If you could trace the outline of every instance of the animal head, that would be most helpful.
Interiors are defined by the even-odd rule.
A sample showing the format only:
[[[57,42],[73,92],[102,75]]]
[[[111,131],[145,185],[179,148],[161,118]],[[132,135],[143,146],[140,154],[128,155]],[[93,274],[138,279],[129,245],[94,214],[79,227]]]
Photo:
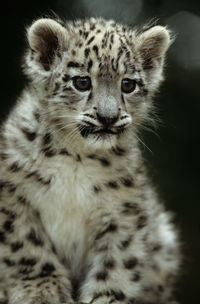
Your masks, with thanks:
[[[30,78],[37,91],[52,127],[54,127],[77,140],[83,139],[87,144],[102,147],[115,145],[119,139],[124,136],[131,127],[137,129],[149,116],[149,111],[152,107],[152,97],[162,80],[164,57],[170,43],[170,36],[168,30],[161,26],[154,26],[138,31],[112,21],[92,18],[88,20],[80,20],[64,24],[52,19],[45,18],[35,21],[30,27],[27,32],[29,47],[25,60],[25,72]]]

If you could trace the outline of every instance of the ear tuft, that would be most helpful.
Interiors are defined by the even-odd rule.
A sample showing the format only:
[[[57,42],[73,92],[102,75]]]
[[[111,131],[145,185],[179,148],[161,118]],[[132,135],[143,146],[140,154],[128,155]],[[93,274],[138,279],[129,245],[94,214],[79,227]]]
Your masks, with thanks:
[[[56,55],[65,50],[66,46],[66,29],[53,19],[43,18],[45,19],[40,19],[34,22],[28,30],[28,40],[30,48],[34,51],[36,55],[35,57],[43,67],[45,70],[49,70],[51,65],[54,60]]]
[[[165,27],[159,26],[154,26],[141,34],[137,37],[138,41],[139,48],[138,48],[140,53],[143,60],[143,68],[146,69],[152,69],[150,68],[161,66],[164,58],[164,56],[169,46],[171,41],[169,32]]]

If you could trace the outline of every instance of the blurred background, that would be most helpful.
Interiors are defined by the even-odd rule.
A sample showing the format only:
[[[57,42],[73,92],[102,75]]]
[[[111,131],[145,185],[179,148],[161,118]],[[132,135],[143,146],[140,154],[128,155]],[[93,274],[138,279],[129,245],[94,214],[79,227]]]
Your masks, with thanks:
[[[175,212],[175,221],[180,232],[184,256],[182,271],[177,290],[177,296],[182,304],[191,304],[200,303],[199,291],[200,287],[200,151],[200,0],[43,0],[41,1],[3,1],[1,8],[1,58],[1,88],[0,119],[4,119],[24,86],[25,80],[20,68],[22,55],[25,49],[25,27],[31,23],[33,19],[44,16],[53,15],[53,11],[64,19],[71,19],[90,16],[102,16],[132,25],[142,24],[154,18],[158,18],[158,23],[168,25],[176,35],[176,39],[168,54],[168,62],[166,68],[166,79],[156,100],[158,106],[161,123],[155,134],[147,131],[142,134],[143,140],[148,148],[142,147],[150,175],[166,204],[167,208]]]

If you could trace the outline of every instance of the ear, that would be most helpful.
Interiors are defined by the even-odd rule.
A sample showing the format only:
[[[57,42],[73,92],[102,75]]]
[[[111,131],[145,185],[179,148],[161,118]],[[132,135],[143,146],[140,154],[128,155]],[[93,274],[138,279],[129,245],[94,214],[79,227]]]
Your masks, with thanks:
[[[143,34],[138,35],[138,49],[140,54],[142,58],[142,64],[144,69],[146,70],[151,69],[155,67],[161,67],[163,62],[164,56],[170,44],[170,36],[169,32],[165,27],[159,26],[155,26],[151,28],[142,33]]]
[[[58,56],[65,50],[66,46],[66,38],[67,34],[65,28],[53,19],[40,19],[35,21],[28,30],[28,34],[27,34],[29,45],[34,54],[34,59],[39,62],[46,71],[50,70],[50,68],[55,59],[56,55]]]

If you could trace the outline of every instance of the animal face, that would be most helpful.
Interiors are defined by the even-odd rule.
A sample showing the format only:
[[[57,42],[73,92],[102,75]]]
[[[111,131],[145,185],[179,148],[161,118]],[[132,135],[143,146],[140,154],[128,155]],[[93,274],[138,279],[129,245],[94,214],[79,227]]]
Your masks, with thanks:
[[[91,144],[99,145],[103,144],[114,145],[120,137],[124,135],[131,126],[137,128],[148,116],[149,110],[152,106],[151,99],[162,78],[162,71],[164,56],[170,41],[168,32],[164,27],[155,26],[140,33],[134,30],[111,21],[91,18],[91,19],[63,25],[52,19],[41,19],[35,22],[28,30],[29,51],[26,57],[25,69],[35,85],[43,86],[44,95],[42,98],[51,122],[59,129],[66,132],[69,136],[76,138],[80,136]]]

